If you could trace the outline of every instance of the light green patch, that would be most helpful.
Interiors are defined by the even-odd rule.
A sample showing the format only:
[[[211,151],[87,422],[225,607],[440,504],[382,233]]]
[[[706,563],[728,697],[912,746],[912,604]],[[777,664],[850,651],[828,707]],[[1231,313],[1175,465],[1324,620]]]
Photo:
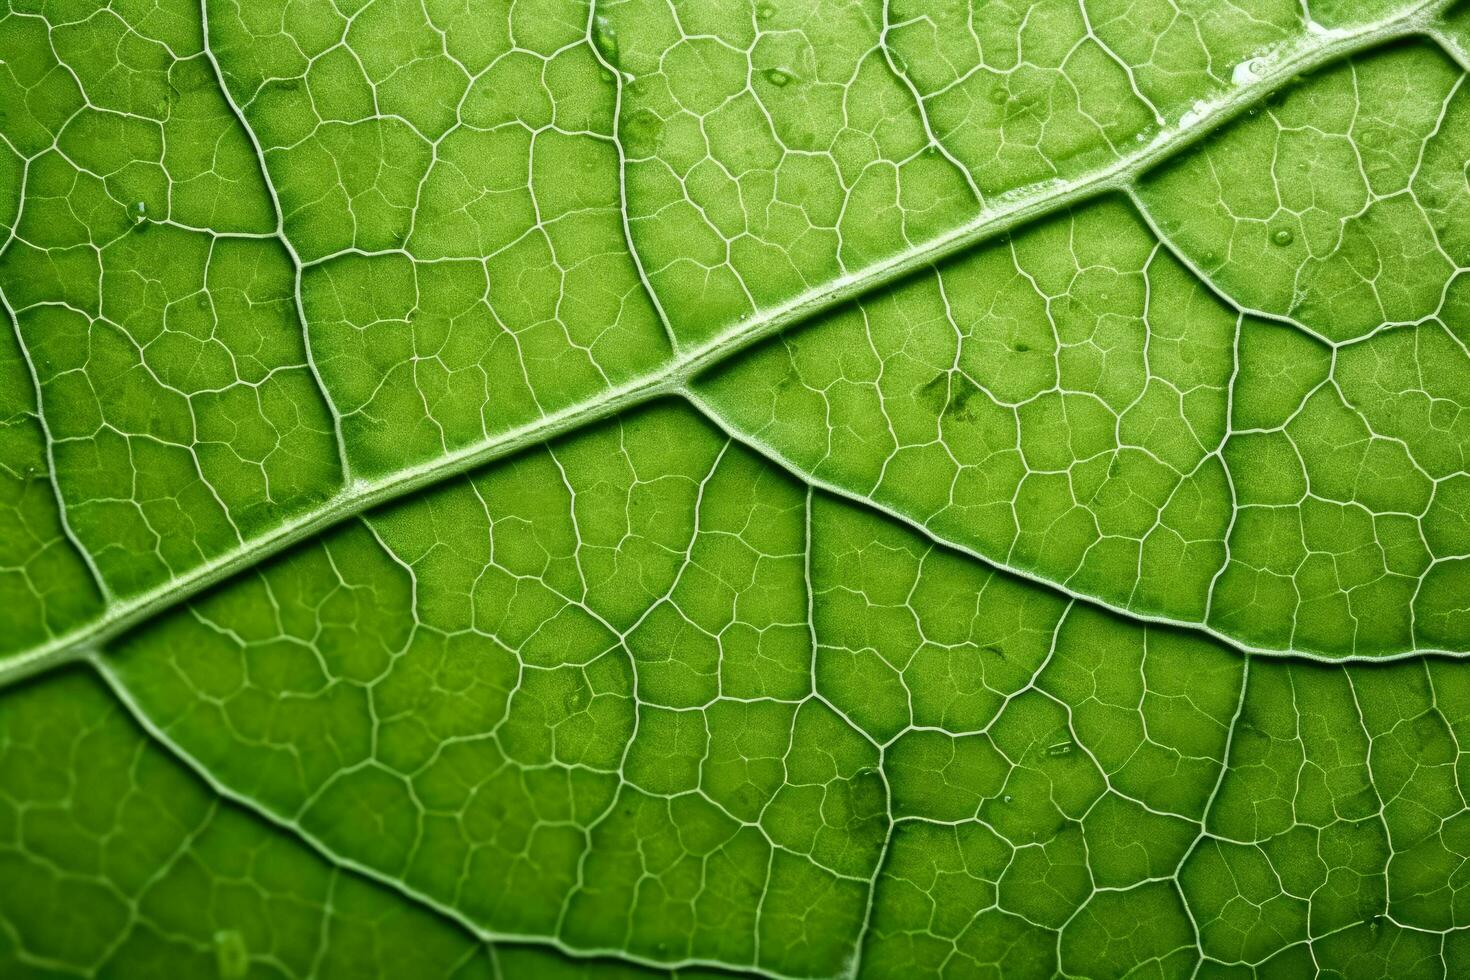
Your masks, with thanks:
[[[1112,0],[967,3],[962,0],[440,0],[11,2],[0,18],[0,976],[224,978],[767,977],[1456,977],[1470,972],[1470,809],[1461,747],[1470,736],[1470,135],[1470,12],[1432,0]]]

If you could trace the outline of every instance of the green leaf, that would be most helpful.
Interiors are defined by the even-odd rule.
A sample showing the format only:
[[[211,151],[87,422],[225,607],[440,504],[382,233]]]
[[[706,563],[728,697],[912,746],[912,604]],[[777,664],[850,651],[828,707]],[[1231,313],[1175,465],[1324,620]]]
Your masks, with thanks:
[[[1470,731],[1470,413],[1470,8],[1427,1],[1070,2],[397,0],[78,4],[13,0],[0,10],[0,777],[0,972],[7,976],[595,976],[716,970],[779,976],[1453,976],[1470,969],[1461,737]]]

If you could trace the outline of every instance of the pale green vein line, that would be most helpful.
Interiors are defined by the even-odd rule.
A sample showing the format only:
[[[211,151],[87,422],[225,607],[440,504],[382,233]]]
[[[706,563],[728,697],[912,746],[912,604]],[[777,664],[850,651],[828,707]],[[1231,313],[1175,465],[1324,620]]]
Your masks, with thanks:
[[[498,932],[480,925],[460,911],[437,900],[394,877],[355,860],[343,857],[294,819],[236,791],[217,779],[202,763],[171,738],[135,701],[131,692],[106,663],[95,659],[91,665],[134,723],[150,739],[208,785],[216,795],[302,843],[334,867],[388,889],[457,926],[483,942],[496,945],[517,945],[549,948],[573,960],[614,959],[657,970],[708,968],[733,971],[770,980],[795,980],[791,976],[749,964],[738,964],[694,957],[672,961],[659,961],[613,947],[585,948],[571,946],[558,936]]]
[[[257,135],[225,82],[224,74],[211,42],[210,19],[206,0],[200,0],[199,11],[202,28],[202,50],[218,89],[232,116],[249,143],[256,168],[271,204],[275,227],[272,237],[279,242],[288,255],[292,265],[294,313],[302,331],[302,341],[308,373],[332,420],[333,436],[339,469],[344,479],[351,479],[352,470],[341,416],[321,375],[310,340],[302,291],[303,265],[298,252],[285,232],[284,210],[277,190],[271,179],[263,148]]]
[[[722,416],[718,410],[695,391],[687,390],[681,394],[723,433],[808,485],[828,494],[876,512],[940,547],[959,553],[984,565],[1139,624],[1172,627],[1203,635],[1243,654],[1337,665],[1352,663],[1387,663],[1428,657],[1467,658],[1466,652],[1431,648],[1418,648],[1390,654],[1374,655],[1355,654],[1327,655],[1307,650],[1259,647],[1217,630],[1205,623],[1172,618],[1130,609],[1075,590],[1027,569],[1010,565],[936,532],[922,521],[889,504],[883,503],[811,474],[767,443],[738,430]]]
[[[315,510],[292,518],[276,529],[221,554],[165,584],[115,603],[106,616],[60,635],[45,644],[0,661],[0,686],[88,655],[118,635],[219,582],[357,514],[683,388],[688,381],[752,345],[822,313],[1033,220],[1096,197],[1125,189],[1142,173],[1181,152],[1304,73],[1344,57],[1396,39],[1426,33],[1445,0],[1430,0],[1396,17],[1348,29],[1310,33],[1297,48],[1280,53],[1261,77],[1200,104],[1111,165],[1081,179],[1048,181],[995,198],[976,218],[924,245],[893,256],[757,314],[696,347],[689,348],[660,369],[604,391],[591,398],[424,463],[377,478],[355,480]]]

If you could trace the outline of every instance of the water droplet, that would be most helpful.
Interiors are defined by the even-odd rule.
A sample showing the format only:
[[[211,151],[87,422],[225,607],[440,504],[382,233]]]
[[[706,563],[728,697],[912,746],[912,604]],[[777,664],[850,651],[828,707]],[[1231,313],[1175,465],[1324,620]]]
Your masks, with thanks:
[[[250,966],[248,950],[243,936],[238,930],[229,929],[217,931],[213,936],[218,976],[224,980],[237,980],[246,976]]]
[[[763,72],[764,78],[771,84],[777,87],[784,87],[792,81],[795,76],[788,71],[780,68],[770,68]]]
[[[1016,342],[1012,348],[1015,353],[1027,353],[1032,349],[1029,344],[1022,342]]]
[[[1180,117],[1180,127],[1187,128],[1196,125],[1207,117],[1212,106],[1203,100],[1196,100],[1189,109]]]
[[[1232,74],[1232,83],[1236,85],[1244,85],[1249,84],[1264,76],[1267,71],[1267,65],[1265,60],[1261,58],[1252,58],[1237,64],[1234,68]]]
[[[630,142],[644,152],[655,151],[661,146],[664,135],[663,121],[657,114],[646,108],[639,108],[630,113],[624,120],[622,126],[623,135]]]
[[[1003,796],[1003,802],[1007,804],[1011,803],[1013,801],[1013,797],[1010,793]]]
[[[1046,750],[1047,755],[1054,757],[1058,757],[1065,756],[1071,753],[1074,747],[1070,739],[1050,745]]]
[[[607,62],[615,66],[619,64],[619,51],[617,33],[615,28],[611,21],[604,15],[599,15],[594,18],[593,31],[593,41],[598,51]]]
[[[991,90],[989,97],[992,102],[998,105],[1006,103],[1010,97],[1008,92],[1004,86],[1000,86]]]
[[[758,19],[763,20],[767,20],[774,16],[776,11],[774,3],[763,2],[757,5],[756,11]]]
[[[1179,116],[1179,125],[1188,127],[1194,125],[1210,114],[1210,104],[1198,97],[1185,113],[1185,115]]]
[[[1288,246],[1294,241],[1294,235],[1289,229],[1283,228],[1274,232],[1272,236],[1272,241],[1279,246]]]
[[[574,714],[583,710],[591,702],[590,692],[585,686],[579,685],[566,693],[563,699],[564,710],[569,714]]]
[[[147,213],[146,202],[142,201],[137,201],[128,209],[131,220],[134,226],[140,228],[146,225],[147,219]]]

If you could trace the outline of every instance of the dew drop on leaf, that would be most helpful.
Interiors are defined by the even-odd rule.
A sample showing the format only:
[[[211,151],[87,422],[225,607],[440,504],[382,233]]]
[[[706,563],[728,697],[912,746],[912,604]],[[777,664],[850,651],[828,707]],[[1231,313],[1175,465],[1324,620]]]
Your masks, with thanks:
[[[578,684],[563,697],[563,708],[569,714],[575,714],[585,709],[591,700],[591,693],[584,684]]]
[[[1272,236],[1272,241],[1279,246],[1288,246],[1294,241],[1294,235],[1289,229],[1283,228],[1274,232]]]
[[[1259,58],[1251,58],[1236,65],[1232,73],[1232,83],[1236,85],[1247,85],[1264,76],[1267,70],[1266,60]]]
[[[640,108],[635,110],[626,117],[621,127],[622,135],[639,153],[651,155],[661,149],[665,138],[665,128],[663,119],[656,113],[646,108]]]
[[[770,68],[763,72],[764,78],[771,84],[777,87],[784,87],[792,81],[794,77],[789,71],[779,68]]]
[[[237,929],[218,930],[213,936],[217,971],[221,980],[237,980],[246,976],[250,966],[248,950],[243,936]]]
[[[593,41],[598,51],[608,63],[615,66],[619,65],[619,47],[616,29],[610,20],[604,15],[599,15],[594,18],[593,29]]]

